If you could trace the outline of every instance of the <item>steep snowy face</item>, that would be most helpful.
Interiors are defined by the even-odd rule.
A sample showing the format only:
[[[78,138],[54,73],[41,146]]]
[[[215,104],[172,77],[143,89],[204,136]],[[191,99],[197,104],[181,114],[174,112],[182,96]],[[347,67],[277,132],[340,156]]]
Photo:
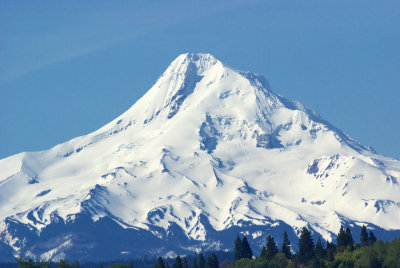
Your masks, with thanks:
[[[393,230],[400,230],[400,162],[377,155],[299,104],[287,100],[271,91],[266,79],[262,76],[230,69],[209,54],[184,54],[175,59],[150,90],[125,113],[95,132],[72,140],[43,152],[18,154],[0,161],[0,218],[3,227],[0,231],[0,239],[13,247],[17,252],[27,250],[13,230],[10,221],[20,223],[42,231],[55,222],[73,223],[78,215],[89,215],[94,222],[107,218],[126,228],[147,230],[160,239],[166,239],[173,230],[182,230],[185,238],[203,242],[202,247],[223,248],[225,244],[214,241],[211,233],[238,226],[245,229],[249,226],[275,226],[284,223],[295,231],[306,225],[329,240],[343,222],[349,222],[355,226],[365,224]],[[54,258],[63,249],[48,249],[43,256]],[[72,248],[74,243],[66,240],[66,248]],[[254,239],[261,235],[252,233]]]

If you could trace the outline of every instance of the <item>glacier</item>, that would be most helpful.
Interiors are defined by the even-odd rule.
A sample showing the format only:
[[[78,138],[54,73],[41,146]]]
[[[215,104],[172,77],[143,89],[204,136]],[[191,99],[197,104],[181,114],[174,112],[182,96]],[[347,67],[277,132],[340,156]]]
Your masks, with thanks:
[[[122,115],[93,133],[76,138],[45,151],[20,153],[0,160],[0,261],[17,256],[58,261],[62,258],[77,259],[81,261],[106,260],[140,257],[144,254],[170,256],[208,250],[231,250],[237,233],[247,235],[255,252],[259,251],[270,233],[280,242],[285,230],[294,246],[302,226],[307,226],[316,237],[332,240],[342,224],[351,228],[356,238],[362,225],[366,225],[381,239],[390,239],[400,234],[400,161],[377,154],[372,148],[364,146],[324,120],[316,113],[273,92],[264,76],[232,69],[211,55],[186,53],[175,59],[147,93]]]

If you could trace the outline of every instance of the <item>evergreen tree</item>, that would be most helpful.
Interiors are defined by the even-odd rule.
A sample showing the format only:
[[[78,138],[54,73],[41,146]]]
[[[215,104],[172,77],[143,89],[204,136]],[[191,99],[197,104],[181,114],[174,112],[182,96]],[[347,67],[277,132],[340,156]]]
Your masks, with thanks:
[[[282,253],[284,253],[286,257],[286,258],[290,259],[291,257],[291,244],[289,240],[288,241],[288,236],[286,231],[285,230],[282,244]]]
[[[370,230],[369,239],[369,244],[372,246],[376,241],[377,240],[373,232],[371,231]]]
[[[241,250],[241,258],[245,258],[252,259],[253,254],[249,244],[246,236],[244,236],[242,241]]]
[[[218,268],[219,266],[218,260],[216,255],[213,252],[212,254],[208,259],[206,264],[206,268]]]
[[[304,264],[307,264],[314,256],[314,245],[313,240],[309,231],[306,227],[302,228],[299,240],[299,257],[300,261]]]
[[[261,252],[260,253],[260,257],[261,257],[265,259],[267,258],[267,255],[266,248],[267,247],[263,246]]]
[[[344,229],[343,225],[341,225],[339,232],[337,236],[337,246],[340,247],[345,247],[346,245],[346,233]]]
[[[193,261],[193,268],[199,268],[197,264],[197,258],[198,257],[194,256]]]
[[[322,243],[320,238],[318,238],[318,240],[315,246],[315,256],[319,259],[324,257],[325,255],[325,251]]]
[[[202,253],[200,253],[199,256],[199,268],[205,268],[205,259]]]
[[[354,247],[353,242],[354,244],[354,241],[352,237],[351,231],[350,230],[348,226],[346,229],[346,246],[350,248],[350,251],[353,251]]]
[[[183,261],[182,267],[185,268],[189,268],[188,261],[187,263],[187,258],[185,257],[184,256]]]
[[[334,259],[334,254],[336,250],[335,245],[334,246],[333,242],[327,242],[326,245],[326,252],[328,261],[333,261]]]
[[[239,236],[238,234],[237,237],[234,243],[234,261],[236,261],[242,258],[242,241]]]
[[[364,224],[361,229],[360,238],[361,247],[362,246],[368,246],[369,244],[369,239],[366,227]]]
[[[158,258],[158,259],[157,263],[155,267],[156,268],[165,268],[165,265],[163,260],[161,256]]]
[[[69,268],[73,266],[71,265],[70,265],[66,259],[61,259],[58,264],[59,267],[62,268]]]
[[[265,259],[268,261],[271,261],[274,256],[278,253],[278,250],[275,242],[272,236],[270,234],[267,238],[266,251]]]
[[[175,260],[174,265],[173,263],[173,268],[183,268],[182,260],[180,256],[181,255],[178,255]]]

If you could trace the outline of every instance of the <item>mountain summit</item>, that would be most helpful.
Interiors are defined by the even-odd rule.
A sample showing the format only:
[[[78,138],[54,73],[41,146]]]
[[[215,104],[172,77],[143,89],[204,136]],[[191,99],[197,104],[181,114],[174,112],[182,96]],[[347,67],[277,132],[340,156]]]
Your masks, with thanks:
[[[62,258],[85,260],[97,260],[139,257],[148,254],[166,255],[212,249],[224,250],[233,248],[233,239],[239,233],[246,234],[256,252],[265,244],[267,235],[272,234],[278,242],[285,231],[289,232],[289,237],[294,243],[301,228],[306,225],[318,236],[331,240],[342,224],[357,230],[365,224],[383,239],[400,234],[400,161],[381,156],[369,148],[363,146],[298,103],[287,100],[272,91],[265,77],[251,73],[233,70],[209,54],[183,54],[174,60],[149,91],[126,112],[97,131],[56,146],[47,151],[22,153],[0,160],[0,245],[16,255],[55,260]]]

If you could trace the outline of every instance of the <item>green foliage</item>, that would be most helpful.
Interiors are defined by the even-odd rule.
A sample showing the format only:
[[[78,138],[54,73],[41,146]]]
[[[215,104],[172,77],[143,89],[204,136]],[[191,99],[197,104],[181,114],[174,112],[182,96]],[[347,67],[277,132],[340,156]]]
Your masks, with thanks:
[[[58,262],[58,266],[61,268],[79,268],[79,266],[80,266],[78,261],[74,261],[76,262],[74,264],[70,264],[67,259],[62,259]]]
[[[291,244],[289,240],[288,241],[288,236],[286,230],[284,233],[283,243],[282,241],[282,247],[281,252],[285,254],[286,258],[290,259],[291,257]]]
[[[268,262],[272,260],[272,259],[278,252],[278,250],[275,242],[272,236],[270,234],[267,238],[267,243],[264,251],[263,249],[260,256],[267,260]]]
[[[307,264],[314,256],[314,244],[312,239],[311,234],[307,228],[303,226],[303,228],[300,235],[299,242],[299,259],[302,264]]]
[[[27,260],[21,257],[17,259],[18,263],[18,268],[45,268],[49,267],[49,264],[46,262],[37,261],[36,263],[31,259],[27,259]]]
[[[353,250],[353,245],[354,243],[350,229],[347,226],[346,231],[343,226],[342,224],[339,231],[339,232],[337,236],[337,248],[339,251],[343,251],[347,249],[351,251]]]
[[[332,261],[334,260],[334,256],[336,249],[335,245],[331,242],[327,242],[326,249],[326,256],[328,261]]]
[[[369,239],[366,227],[364,224],[361,229],[360,236],[360,240],[361,246],[368,246],[369,244]]]
[[[244,236],[242,241],[241,250],[241,258],[245,258],[252,259],[253,255],[252,251],[248,242],[246,236]]]
[[[336,252],[333,261],[327,260],[326,258],[325,263],[330,267],[373,267],[371,268],[380,267],[400,267],[400,239],[394,239],[391,243],[387,242],[377,241],[371,246],[359,246],[354,249],[354,251],[346,250],[340,252]]]
[[[364,247],[360,249],[360,253],[356,255],[354,265],[358,267],[380,267],[381,261],[378,252],[372,247]]]
[[[288,259],[284,253],[278,253],[275,255],[274,256],[269,265],[269,267],[279,268],[282,267],[295,267],[294,263],[289,259]]]
[[[286,267],[291,268],[295,268],[295,265],[293,261],[287,258],[286,257],[284,253],[277,253],[269,262],[264,258],[260,257],[253,259],[242,258],[234,263],[234,268],[270,268],[268,267],[275,268],[284,268]]]
[[[265,259],[261,258],[251,259],[247,259],[241,259],[235,262],[234,264],[234,268],[262,268],[267,267],[267,263]]]
[[[346,235],[343,225],[341,225],[339,232],[337,236],[337,246],[343,248],[346,246]]]
[[[234,260],[236,261],[242,258],[246,258],[251,259],[253,256],[253,254],[249,244],[246,236],[243,237],[243,239],[240,239],[239,235],[238,235],[234,243]]]
[[[325,257],[325,251],[321,241],[319,237],[315,247],[315,256],[317,259],[321,259]]]
[[[239,236],[239,234],[235,240],[234,245],[234,260],[236,261],[240,259],[241,259],[242,256],[241,252],[242,254],[242,241]],[[202,268],[201,266],[200,268]]]
[[[353,246],[354,240],[353,240],[351,232],[349,228],[347,226],[345,234],[345,241],[347,248],[348,246],[350,251],[354,250],[353,249]]]
[[[387,267],[400,267],[400,238],[397,238],[393,240],[388,247],[387,252],[386,258],[385,259],[385,263]]]
[[[372,245],[377,241],[377,240],[373,232],[371,231],[370,230],[369,239],[369,244]]]

